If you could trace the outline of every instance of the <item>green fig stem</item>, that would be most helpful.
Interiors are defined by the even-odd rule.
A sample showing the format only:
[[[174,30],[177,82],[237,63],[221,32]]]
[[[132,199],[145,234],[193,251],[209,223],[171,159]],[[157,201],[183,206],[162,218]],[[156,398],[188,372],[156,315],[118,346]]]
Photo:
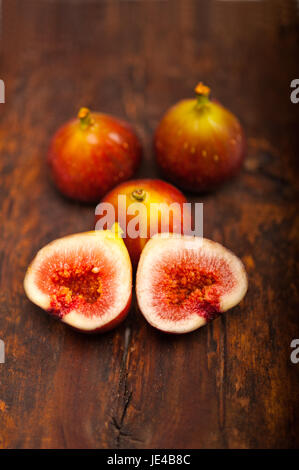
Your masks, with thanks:
[[[80,121],[80,125],[81,129],[85,130],[87,128],[93,123],[93,118],[92,120],[91,114],[89,109],[85,107],[83,107],[79,110],[78,117]]]
[[[206,86],[201,82],[196,86],[195,91],[197,98],[197,102],[196,106],[199,107],[208,103],[210,100],[209,95],[210,97],[210,88]]]
[[[135,189],[131,194],[131,198],[139,202],[143,202],[145,199],[147,194],[145,190],[141,189]]]

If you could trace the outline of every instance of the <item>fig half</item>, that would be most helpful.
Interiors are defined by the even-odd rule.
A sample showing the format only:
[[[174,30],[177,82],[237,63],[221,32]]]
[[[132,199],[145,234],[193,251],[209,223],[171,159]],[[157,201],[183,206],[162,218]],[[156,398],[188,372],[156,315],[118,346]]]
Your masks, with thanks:
[[[183,236],[163,233],[156,235],[147,243],[141,255],[137,270],[136,289],[139,308],[149,323],[160,330],[171,333],[186,333],[203,326],[240,302],[246,293],[248,284],[245,269],[240,259],[220,244],[204,238]]]
[[[45,246],[38,252],[28,269],[24,281],[24,286],[26,294],[31,301],[59,319],[63,322],[81,331],[87,332],[104,331],[112,328],[125,318],[130,306],[132,295],[132,267],[128,252],[121,237],[117,231],[104,230],[75,234],[58,239]]]

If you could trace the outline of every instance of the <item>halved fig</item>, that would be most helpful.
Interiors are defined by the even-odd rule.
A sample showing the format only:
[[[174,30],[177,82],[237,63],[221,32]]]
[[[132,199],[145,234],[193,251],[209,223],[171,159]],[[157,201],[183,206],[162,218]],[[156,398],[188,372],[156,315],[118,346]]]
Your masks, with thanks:
[[[63,322],[79,330],[86,332],[105,331],[112,328],[125,318],[130,306],[132,295],[132,267],[128,252],[117,230],[113,231],[107,230],[75,234],[58,239],[43,247],[37,254],[28,269],[24,281],[24,286],[26,294],[31,301],[59,319]]]
[[[242,261],[230,251],[219,244],[205,238],[182,236],[164,233],[154,236],[146,245],[141,255],[137,270],[136,285],[137,299],[140,310],[149,323],[160,330],[171,333],[186,333],[197,329],[239,303],[247,291],[247,277]]]

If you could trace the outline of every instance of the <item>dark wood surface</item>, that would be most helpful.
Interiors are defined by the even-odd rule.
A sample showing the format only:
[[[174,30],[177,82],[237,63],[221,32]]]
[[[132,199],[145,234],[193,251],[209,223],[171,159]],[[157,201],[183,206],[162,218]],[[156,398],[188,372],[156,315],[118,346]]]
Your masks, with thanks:
[[[296,32],[296,2],[273,0],[256,2],[198,1],[139,1],[3,0],[0,75],[6,85],[6,104],[0,104],[0,192],[1,199],[0,277],[0,336],[6,345],[6,363],[0,365],[0,448],[13,448],[293,448],[299,445],[298,366],[290,362],[290,341],[299,337],[297,280],[298,240],[297,162],[298,158],[298,106],[290,103],[290,81],[299,76],[298,65],[299,50]],[[50,137],[55,129],[84,105],[128,119],[138,130],[146,152],[139,176],[156,176],[151,145],[152,133],[164,111],[178,99],[191,96],[194,85],[201,79],[210,85],[215,97],[237,114],[244,126],[248,137],[248,158],[240,176],[213,194],[191,199],[204,202],[204,235],[226,245],[244,260],[249,274],[249,291],[241,305],[194,333],[178,337],[163,335],[149,326],[134,305],[126,321],[117,329],[105,335],[91,337],[80,334],[53,320],[25,298],[22,283],[27,266],[39,247],[60,236],[92,227],[94,207],[72,203],[62,198],[50,184],[44,158]]]

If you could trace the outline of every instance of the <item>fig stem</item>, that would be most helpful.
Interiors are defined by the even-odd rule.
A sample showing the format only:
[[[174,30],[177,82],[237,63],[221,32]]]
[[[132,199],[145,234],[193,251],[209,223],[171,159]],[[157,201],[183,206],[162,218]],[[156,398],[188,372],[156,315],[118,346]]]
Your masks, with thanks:
[[[197,96],[197,105],[201,106],[209,102],[211,100],[209,99],[210,93],[210,88],[206,86],[201,82],[199,82],[195,88],[195,92]]]
[[[84,107],[83,107],[79,109],[78,116],[76,116],[80,119],[80,123],[81,129],[85,129],[91,125],[93,121],[91,117],[90,111],[88,108]]]
[[[140,202],[144,201],[146,197],[146,191],[140,188],[135,190],[131,193],[131,197],[137,201]]]

